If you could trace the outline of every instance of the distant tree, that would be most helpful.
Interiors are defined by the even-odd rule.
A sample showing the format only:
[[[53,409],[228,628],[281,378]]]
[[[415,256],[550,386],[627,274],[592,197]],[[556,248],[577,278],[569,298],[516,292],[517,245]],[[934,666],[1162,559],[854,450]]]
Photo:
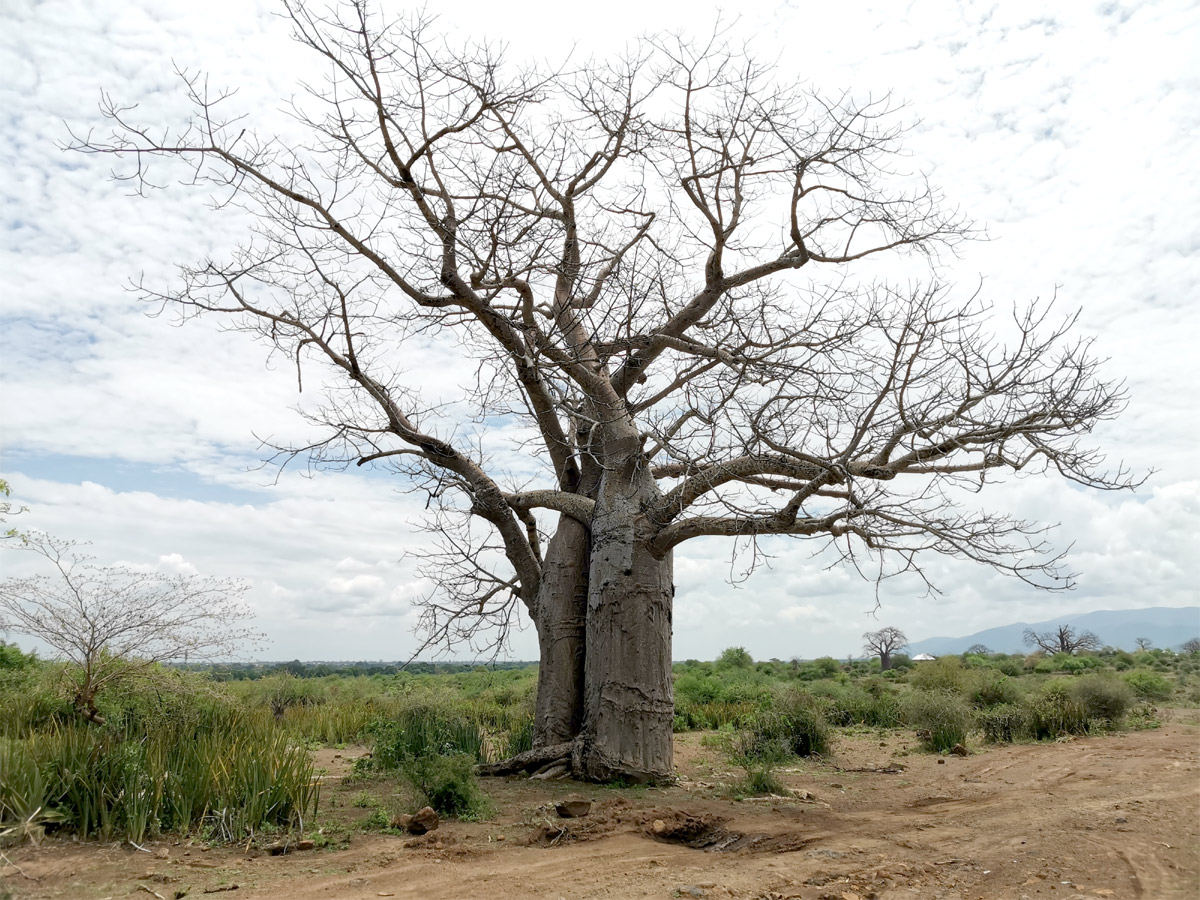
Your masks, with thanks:
[[[738,668],[742,669],[751,667],[754,662],[752,656],[742,647],[730,647],[723,651],[720,655],[717,661],[717,665],[727,668]]]
[[[902,631],[897,628],[890,626],[875,632],[868,632],[863,634],[864,650],[870,655],[876,655],[880,657],[881,670],[887,671],[891,665],[892,654],[908,645],[908,640]]]
[[[1138,650],[1148,650],[1153,649],[1153,642],[1151,639],[1144,637],[1139,637],[1134,640]]]
[[[1184,642],[1180,648],[1183,653],[1200,654],[1200,637],[1193,637]]]
[[[244,642],[260,636],[245,625],[251,613],[240,599],[247,586],[232,580],[141,571],[128,566],[98,566],[77,551],[77,543],[36,532],[22,537],[23,541],[12,549],[37,553],[51,564],[53,574],[9,578],[0,583],[0,628],[39,638],[71,663],[75,708],[86,720],[104,724],[96,705],[97,696],[105,687],[146,674],[156,663],[181,659],[199,660],[227,654]]]
[[[1027,628],[1023,634],[1024,643],[1028,646],[1035,646],[1044,651],[1051,654],[1063,653],[1072,654],[1080,650],[1098,650],[1101,646],[1101,641],[1093,632],[1085,631],[1077,633],[1070,625],[1060,625],[1055,631],[1037,632]]]
[[[968,655],[990,655],[993,651],[989,648],[981,643],[977,643],[970,646],[965,652]]]

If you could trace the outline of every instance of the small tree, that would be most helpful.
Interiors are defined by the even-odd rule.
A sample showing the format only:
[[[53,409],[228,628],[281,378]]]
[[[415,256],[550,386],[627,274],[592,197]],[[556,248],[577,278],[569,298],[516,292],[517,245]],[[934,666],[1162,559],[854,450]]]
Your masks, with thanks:
[[[985,645],[981,643],[977,643],[972,645],[965,651],[966,655],[976,655],[983,656],[990,655],[993,651]]]
[[[1143,651],[1153,649],[1153,641],[1146,637],[1139,637],[1134,640],[1138,650]]]
[[[1036,632],[1032,629],[1026,629],[1022,636],[1026,646],[1035,646],[1044,651],[1051,654],[1063,653],[1072,654],[1079,650],[1098,650],[1102,644],[1097,635],[1089,631],[1077,632],[1069,625],[1059,625],[1055,631]]]
[[[881,670],[887,671],[890,667],[892,654],[907,646],[908,640],[904,633],[897,628],[889,626],[876,632],[868,632],[863,634],[864,650],[870,655],[879,655],[881,664]]]
[[[1193,637],[1184,642],[1181,646],[1181,652],[1193,654],[1200,654],[1200,637]]]
[[[104,724],[95,702],[99,692],[113,683],[137,677],[159,662],[178,659],[209,659],[229,653],[244,642],[261,636],[244,625],[251,612],[240,599],[247,586],[234,580],[140,571],[130,566],[99,566],[77,551],[78,543],[32,532],[17,549],[31,551],[47,559],[53,568],[52,574],[9,578],[0,583],[0,628],[32,636],[48,644],[72,664],[74,708],[87,720]]]

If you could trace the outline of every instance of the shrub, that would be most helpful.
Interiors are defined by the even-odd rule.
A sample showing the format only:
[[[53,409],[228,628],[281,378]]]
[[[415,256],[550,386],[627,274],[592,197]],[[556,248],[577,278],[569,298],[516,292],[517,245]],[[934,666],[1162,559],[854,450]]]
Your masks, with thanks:
[[[844,684],[833,681],[814,682],[809,690],[818,703],[824,717],[829,724],[839,727],[862,724],[874,727],[894,727],[900,723],[901,717],[896,695],[890,685],[882,677],[871,679],[865,683],[871,690],[861,684]]]
[[[995,743],[1003,742],[1010,743],[1030,733],[1030,718],[1029,711],[1021,706],[1004,704],[987,709],[979,713],[979,725],[987,741]]]
[[[967,691],[972,704],[977,708],[986,708],[1002,705],[1009,705],[1019,702],[1021,695],[1020,687],[1011,679],[995,669],[973,672],[967,682]]]
[[[775,699],[771,708],[756,715],[748,730],[759,744],[765,745],[776,743],[789,755],[805,757],[827,752],[829,744],[828,728],[815,699],[802,690],[782,691]]]
[[[917,735],[926,748],[933,751],[950,750],[955,744],[964,743],[974,721],[972,710],[961,696],[947,691],[929,691],[917,690],[905,696],[904,707],[905,717],[909,724],[916,729]]]
[[[1139,670],[1124,674],[1124,680],[1139,697],[1147,700],[1160,701],[1168,700],[1172,694],[1172,686],[1169,680],[1162,676],[1151,671]]]
[[[1124,717],[1134,700],[1133,690],[1125,681],[1110,674],[1095,674],[1081,677],[1071,688],[1071,694],[1084,708],[1089,719],[1104,719],[1111,725],[1117,725]]]
[[[1022,659],[1009,657],[995,662],[995,667],[1003,674],[1014,678],[1019,677],[1024,674],[1024,667]]]
[[[927,692],[937,692],[964,693],[969,674],[958,657],[947,656],[918,666],[910,677],[910,682],[916,687]]]
[[[1039,740],[1072,734],[1086,734],[1091,725],[1086,709],[1083,704],[1071,696],[1070,686],[1059,682],[1051,682],[1037,695],[1028,700],[1026,706],[1029,717],[1030,735]]]
[[[486,799],[480,789],[474,770],[476,759],[471,755],[464,752],[450,755],[424,754],[411,757],[401,763],[400,770],[403,777],[415,789],[424,805],[428,805],[440,814],[465,818],[475,818],[484,814],[487,806]]]

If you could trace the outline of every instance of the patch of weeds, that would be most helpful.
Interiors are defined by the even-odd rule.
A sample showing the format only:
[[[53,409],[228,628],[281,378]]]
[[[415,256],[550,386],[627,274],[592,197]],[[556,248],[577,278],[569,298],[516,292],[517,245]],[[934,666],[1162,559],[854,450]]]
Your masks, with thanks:
[[[1126,726],[1132,730],[1152,730],[1161,727],[1161,722],[1157,715],[1157,709],[1147,705],[1139,705],[1130,712],[1125,722]]]
[[[376,806],[366,818],[360,823],[359,827],[365,831],[382,831],[391,829],[391,817],[386,810],[381,806]]]
[[[424,754],[407,758],[400,763],[400,771],[405,780],[415,789],[422,801],[440,814],[466,819],[478,820],[490,812],[490,805],[480,788],[474,771],[475,759],[471,754],[458,753],[451,755]]]
[[[351,799],[351,805],[356,808],[372,808],[378,806],[378,803],[368,791],[364,790],[355,794]]]
[[[316,849],[321,849],[333,851],[344,850],[351,844],[352,832],[344,826],[335,824],[321,826],[312,837]]]

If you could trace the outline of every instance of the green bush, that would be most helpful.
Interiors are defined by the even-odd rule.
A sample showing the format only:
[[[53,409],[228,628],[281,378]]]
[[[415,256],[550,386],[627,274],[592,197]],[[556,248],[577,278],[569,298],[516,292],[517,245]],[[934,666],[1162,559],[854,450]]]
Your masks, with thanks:
[[[456,753],[449,755],[424,754],[411,757],[403,761],[400,766],[401,775],[417,791],[423,804],[431,807],[441,815],[455,816],[461,818],[475,818],[484,814],[487,806],[486,798],[481,792],[474,770],[476,759],[468,753]]]
[[[961,658],[948,656],[929,662],[925,662],[916,667],[909,677],[910,684],[923,691],[961,694],[965,692],[970,672],[963,666]]]
[[[1038,694],[1026,700],[1026,707],[1029,717],[1029,728],[1031,736],[1038,740],[1074,734],[1085,734],[1090,730],[1091,724],[1084,704],[1071,695],[1070,685],[1052,681]]]
[[[918,737],[927,750],[945,751],[957,744],[964,743],[974,723],[973,711],[962,697],[949,691],[935,691],[915,690],[904,698],[904,714],[909,725],[915,729]]]
[[[1004,704],[992,707],[980,712],[978,718],[979,726],[986,740],[993,743],[1009,743],[1031,734],[1029,710],[1021,706]]]
[[[896,727],[902,721],[897,695],[891,685],[881,677],[874,677],[863,682],[847,684],[835,681],[825,681],[813,683],[808,690],[817,701],[827,723],[837,727],[844,727],[861,724],[873,727]]]
[[[966,682],[967,693],[973,706],[982,709],[1003,705],[1011,705],[1020,702],[1022,693],[1015,681],[995,669],[985,669],[971,673]]]
[[[1154,672],[1146,670],[1138,670],[1124,674],[1124,680],[1139,698],[1160,702],[1168,700],[1171,696],[1173,691],[1171,683],[1168,679]]]
[[[1022,659],[1009,657],[995,662],[995,668],[1005,675],[1015,678],[1019,677],[1024,674],[1024,665]]]
[[[1104,720],[1112,726],[1119,724],[1134,701],[1134,694],[1132,689],[1124,680],[1109,673],[1088,675],[1081,678],[1071,686],[1071,694],[1084,708],[1089,719],[1094,720]]]
[[[786,754],[803,757],[826,753],[829,745],[828,728],[815,698],[800,690],[781,691],[775,699],[771,707],[758,713],[747,728],[756,743],[764,747],[774,744],[783,749]]]

